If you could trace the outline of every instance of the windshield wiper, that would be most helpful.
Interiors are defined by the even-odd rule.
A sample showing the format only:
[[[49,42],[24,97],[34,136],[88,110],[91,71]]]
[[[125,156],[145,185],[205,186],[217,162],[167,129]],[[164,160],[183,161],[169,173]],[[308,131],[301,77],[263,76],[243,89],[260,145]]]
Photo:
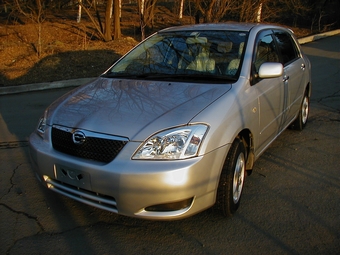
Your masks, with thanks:
[[[165,78],[173,76],[172,74],[151,73],[142,73],[138,74],[124,73],[106,73],[108,74],[103,74],[102,77],[111,78],[123,78],[142,79],[149,78],[147,79],[160,78]]]
[[[214,81],[225,82],[236,81],[237,79],[233,77],[220,75],[209,74],[187,73],[173,74],[151,73],[132,74],[124,73],[107,73],[109,74],[104,74],[103,77],[110,78],[121,78],[142,79],[148,79],[174,80],[179,81],[177,80],[196,81],[194,82],[200,81],[204,82],[205,81]]]
[[[100,75],[103,77],[110,78],[123,78],[134,77],[137,75],[134,75],[126,73],[108,73]]]
[[[164,74],[154,73],[142,73],[138,74],[130,73],[105,73],[107,74],[103,74],[102,77],[111,78],[142,78],[159,77],[163,77],[164,75]],[[169,74],[165,74],[167,76],[171,76]]]

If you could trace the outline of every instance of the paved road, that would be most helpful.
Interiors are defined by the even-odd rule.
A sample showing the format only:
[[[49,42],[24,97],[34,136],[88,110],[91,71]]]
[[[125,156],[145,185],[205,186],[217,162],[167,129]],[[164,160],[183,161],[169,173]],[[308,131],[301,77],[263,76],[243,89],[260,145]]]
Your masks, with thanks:
[[[275,141],[256,163],[253,175],[247,178],[241,207],[233,218],[225,219],[212,210],[208,210],[188,219],[170,222],[143,221],[120,216],[79,203],[51,192],[42,187],[35,178],[28,159],[27,137],[34,128],[41,113],[46,106],[69,89],[0,96],[0,254],[171,254],[337,254],[340,250],[340,114],[340,36],[336,36],[307,44],[303,47],[313,63],[313,90],[310,121],[303,132],[287,130]]]

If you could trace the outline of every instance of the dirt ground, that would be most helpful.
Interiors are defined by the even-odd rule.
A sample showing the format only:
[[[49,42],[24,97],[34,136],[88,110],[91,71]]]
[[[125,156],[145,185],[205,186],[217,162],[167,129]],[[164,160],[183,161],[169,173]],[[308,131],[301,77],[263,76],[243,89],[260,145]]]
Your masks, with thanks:
[[[21,17],[12,17],[0,12],[0,86],[9,86],[89,77],[96,77],[105,71],[113,62],[139,42],[141,37],[138,15],[134,8],[128,7],[123,8],[121,23],[122,38],[108,42],[104,42],[99,39],[92,23],[84,13],[80,23],[76,23],[77,8],[71,8],[52,13],[45,13],[44,20],[41,26],[41,43],[39,44],[39,28],[38,24],[29,19]],[[178,18],[170,10],[163,6],[157,8],[155,15],[155,24],[153,30],[146,31],[148,35],[155,31],[170,26],[193,23],[193,18],[185,17],[179,22]],[[295,33],[300,37],[308,34],[308,30],[295,29]],[[41,44],[40,57],[38,54],[39,45]]]

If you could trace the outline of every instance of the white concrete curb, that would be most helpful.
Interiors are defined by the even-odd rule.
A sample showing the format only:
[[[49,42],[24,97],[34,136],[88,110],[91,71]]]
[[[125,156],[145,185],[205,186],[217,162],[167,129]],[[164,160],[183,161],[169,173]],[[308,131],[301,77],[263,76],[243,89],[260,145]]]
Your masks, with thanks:
[[[83,78],[67,80],[50,82],[39,83],[22,85],[15,86],[1,87],[0,88],[0,95],[12,94],[19,93],[42,90],[51,89],[70,87],[74,87],[82,85],[87,83],[97,78],[98,77],[93,77],[95,78]]]
[[[299,43],[302,44],[308,43],[314,41],[327,37],[335,35],[340,34],[340,29],[336,29],[338,30],[335,30],[318,34],[309,36],[302,38],[298,39]]]

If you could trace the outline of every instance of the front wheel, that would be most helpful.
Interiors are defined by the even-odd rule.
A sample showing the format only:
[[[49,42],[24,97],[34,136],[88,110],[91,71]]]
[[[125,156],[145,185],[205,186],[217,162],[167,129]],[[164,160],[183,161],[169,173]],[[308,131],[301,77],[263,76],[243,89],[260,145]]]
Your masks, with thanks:
[[[306,91],[304,95],[303,100],[301,104],[300,110],[298,115],[294,122],[293,122],[291,126],[293,129],[301,131],[305,126],[306,126],[309,114],[309,97],[307,91]]]
[[[235,139],[230,149],[223,167],[220,178],[217,193],[217,208],[221,211],[223,215],[228,217],[233,215],[239,207],[243,188],[244,184],[245,174],[245,166],[246,162],[244,145],[240,139]]]

